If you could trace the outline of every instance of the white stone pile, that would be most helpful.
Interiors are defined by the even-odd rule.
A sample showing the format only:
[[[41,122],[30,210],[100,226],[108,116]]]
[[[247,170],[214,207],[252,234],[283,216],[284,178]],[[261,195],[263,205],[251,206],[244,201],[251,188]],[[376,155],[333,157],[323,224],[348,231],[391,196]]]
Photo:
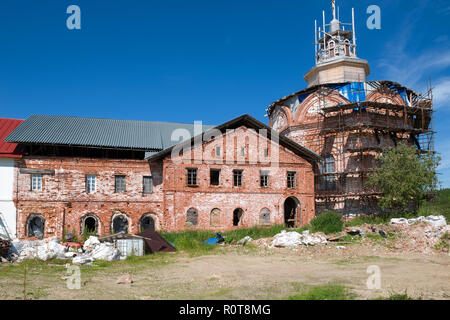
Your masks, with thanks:
[[[90,236],[83,246],[84,253],[79,254],[71,260],[75,264],[83,264],[92,262],[95,260],[105,260],[109,261],[120,260],[121,255],[119,250],[113,246],[115,245],[107,242],[101,243],[96,236]]]
[[[294,231],[290,232],[286,232],[286,230],[282,230],[279,234],[275,235],[269,247],[283,247],[296,248],[301,245],[311,246],[319,244],[327,244],[327,241],[325,235],[321,233],[310,234],[309,230],[303,231],[300,235],[300,233]]]
[[[404,218],[394,218],[389,221],[393,224],[404,224],[411,225],[418,222],[424,222],[429,224],[433,226],[434,227],[443,227],[447,225],[446,219],[443,215],[437,216],[431,215],[426,217],[422,216],[421,216],[417,218],[408,219]]]
[[[79,264],[91,263],[95,260],[104,260],[111,261],[120,259],[120,251],[112,243],[100,242],[97,237],[92,236],[84,243],[83,250],[79,249],[76,251],[68,247],[61,245],[56,237],[37,241],[24,241],[16,240],[12,241],[11,246],[12,254],[16,257],[18,262],[28,259],[38,259],[46,261],[46,260],[55,258],[60,259],[72,259],[72,263]]]

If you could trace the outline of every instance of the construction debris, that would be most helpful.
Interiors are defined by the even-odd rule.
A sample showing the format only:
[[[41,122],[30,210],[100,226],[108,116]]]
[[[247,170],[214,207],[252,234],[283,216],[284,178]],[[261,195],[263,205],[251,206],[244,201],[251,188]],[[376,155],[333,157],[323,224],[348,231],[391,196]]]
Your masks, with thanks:
[[[447,225],[446,219],[445,216],[439,215],[441,216],[437,216],[431,215],[426,217],[422,216],[421,216],[417,218],[408,219],[404,218],[394,218],[389,221],[393,224],[404,224],[411,225],[415,223],[422,222],[424,222],[430,224],[435,227],[442,227]]]
[[[237,243],[238,245],[242,245],[243,246],[252,241],[254,240],[249,236],[245,236],[245,237],[238,241]]]
[[[295,248],[301,245],[306,245],[327,244],[326,236],[322,233],[318,233],[310,234],[308,229],[301,234],[294,231],[290,232],[286,232],[286,230],[282,230],[279,234],[275,235],[271,244],[270,247],[286,247]]]
[[[95,260],[105,260],[110,261],[115,260],[119,260],[120,256],[119,250],[111,243],[100,243],[98,238],[91,236],[85,243],[82,249],[75,250],[69,246],[62,245],[56,237],[42,240],[32,241],[24,241],[16,240],[12,241],[8,255],[11,260],[22,261],[28,259],[37,259],[46,261],[53,258],[60,259],[72,259],[72,263],[79,264],[91,263]]]
[[[129,284],[133,283],[133,282],[132,278],[130,274],[126,274],[121,276],[117,279],[116,284]]]

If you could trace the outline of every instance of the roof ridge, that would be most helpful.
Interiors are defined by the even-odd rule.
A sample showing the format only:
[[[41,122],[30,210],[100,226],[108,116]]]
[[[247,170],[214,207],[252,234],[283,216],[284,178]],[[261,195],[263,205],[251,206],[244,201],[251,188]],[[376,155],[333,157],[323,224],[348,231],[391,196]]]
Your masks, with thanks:
[[[192,125],[194,125],[194,122],[190,123],[191,122],[180,122],[170,121],[148,120],[143,120],[123,119],[109,118],[95,117],[77,116],[55,115],[31,114],[30,117],[41,117],[66,118],[79,119],[100,120],[124,121],[134,122],[153,123],[175,124]],[[204,124],[203,125],[209,126],[213,126],[215,125],[208,124]]]

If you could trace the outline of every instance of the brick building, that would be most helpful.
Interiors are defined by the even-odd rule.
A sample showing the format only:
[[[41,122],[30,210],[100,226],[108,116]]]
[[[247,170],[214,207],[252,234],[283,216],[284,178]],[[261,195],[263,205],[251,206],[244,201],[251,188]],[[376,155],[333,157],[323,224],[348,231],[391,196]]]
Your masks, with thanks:
[[[17,210],[17,233],[19,238],[56,236],[62,237],[64,230],[78,234],[88,231],[101,235],[123,231],[135,233],[142,229],[179,230],[190,228],[221,230],[259,225],[282,224],[297,226],[308,223],[314,216],[314,165],[319,159],[317,154],[284,137],[279,137],[265,125],[245,114],[217,127],[172,123],[49,116],[32,116],[7,137],[7,141],[19,143],[23,150],[23,157],[16,161],[14,199]]]

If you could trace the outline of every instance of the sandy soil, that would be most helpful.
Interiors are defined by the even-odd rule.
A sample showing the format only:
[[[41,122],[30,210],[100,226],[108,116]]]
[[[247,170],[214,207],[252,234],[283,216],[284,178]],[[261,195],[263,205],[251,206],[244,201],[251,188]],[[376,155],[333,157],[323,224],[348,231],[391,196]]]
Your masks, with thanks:
[[[370,299],[406,291],[409,296],[426,299],[450,299],[450,256],[445,253],[423,254],[406,252],[379,245],[368,246],[361,244],[354,244],[340,250],[334,245],[321,246],[298,249],[277,249],[234,247],[230,246],[217,249],[213,255],[190,257],[185,253],[165,254],[160,263],[113,266],[92,270],[92,267],[83,266],[81,273],[81,290],[68,290],[66,284],[66,269],[62,266],[54,265],[53,269],[29,268],[27,276],[27,297],[37,299],[281,299],[304,290],[306,285],[337,283],[345,285],[360,299]],[[8,272],[8,276],[1,276],[3,266],[0,266],[0,299],[23,299],[23,271],[15,273]],[[381,289],[367,289],[366,282],[368,277],[367,268],[372,265],[378,266],[381,271]],[[132,274],[133,284],[116,284],[116,280],[123,274]]]

